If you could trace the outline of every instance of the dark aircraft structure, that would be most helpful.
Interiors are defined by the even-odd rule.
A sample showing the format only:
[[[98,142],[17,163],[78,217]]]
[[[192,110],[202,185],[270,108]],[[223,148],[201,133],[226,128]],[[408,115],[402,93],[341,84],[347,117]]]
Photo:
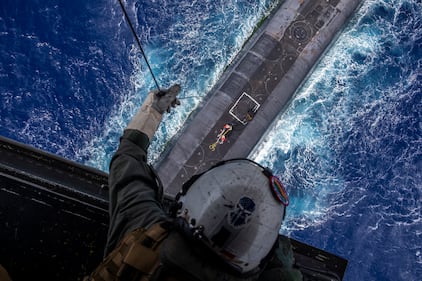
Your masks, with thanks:
[[[79,164],[0,136],[0,240],[3,244],[0,248],[0,262],[8,271],[14,281],[33,279],[40,280],[80,280],[97,266],[102,259],[108,227],[108,206],[107,173]],[[295,264],[303,273],[305,280],[342,280],[347,266],[347,260],[322,250],[290,238],[294,249]],[[172,198],[167,198],[165,202],[170,203]]]

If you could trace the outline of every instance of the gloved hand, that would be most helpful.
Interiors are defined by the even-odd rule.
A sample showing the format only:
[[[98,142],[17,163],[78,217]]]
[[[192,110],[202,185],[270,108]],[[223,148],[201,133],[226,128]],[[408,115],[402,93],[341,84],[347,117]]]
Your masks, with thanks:
[[[133,129],[138,130],[146,134],[149,138],[151,140],[159,125],[162,119],[162,115],[165,111],[170,112],[171,107],[176,107],[174,106],[180,105],[180,101],[176,98],[181,89],[180,85],[176,84],[169,88],[158,91],[158,90],[150,92],[147,97],[143,104],[136,114],[132,119],[128,125],[126,129]]]
[[[180,102],[177,98],[177,94],[178,95],[181,89],[180,85],[176,84],[175,84],[168,89],[159,91],[157,90],[153,92],[154,96],[154,98],[152,106],[160,113],[164,113],[164,111],[170,112],[171,107],[175,107],[180,104]]]

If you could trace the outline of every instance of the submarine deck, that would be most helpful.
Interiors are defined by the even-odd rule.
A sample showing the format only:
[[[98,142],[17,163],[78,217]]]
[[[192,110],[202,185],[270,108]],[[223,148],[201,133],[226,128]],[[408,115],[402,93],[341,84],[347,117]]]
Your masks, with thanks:
[[[360,0],[285,0],[254,34],[211,92],[205,104],[195,112],[180,133],[171,142],[171,151],[164,153],[157,165],[158,173],[163,183],[166,195],[172,198],[179,191],[183,183],[193,175],[207,169],[222,160],[233,158],[247,157],[277,116],[281,112],[323,52],[336,36],[361,2]],[[232,130],[222,129],[227,124],[232,125]]]

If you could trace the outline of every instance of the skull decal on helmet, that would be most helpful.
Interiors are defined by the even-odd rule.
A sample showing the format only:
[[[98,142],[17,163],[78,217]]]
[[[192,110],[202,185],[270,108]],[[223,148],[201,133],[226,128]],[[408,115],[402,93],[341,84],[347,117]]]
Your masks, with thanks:
[[[250,198],[245,196],[240,198],[234,209],[230,211],[228,216],[229,224],[230,225],[235,228],[239,228],[243,227],[248,224],[251,220],[252,219],[252,215],[255,209],[255,204],[253,200]]]

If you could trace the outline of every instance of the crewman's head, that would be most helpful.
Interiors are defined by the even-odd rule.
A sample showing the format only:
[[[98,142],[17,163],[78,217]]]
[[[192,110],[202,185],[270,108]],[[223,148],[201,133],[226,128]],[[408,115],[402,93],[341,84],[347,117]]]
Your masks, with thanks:
[[[194,177],[185,184],[180,197],[181,207],[178,215],[185,218],[196,237],[202,241],[225,261],[239,272],[244,273],[249,272],[257,268],[261,262],[269,253],[278,237],[280,227],[285,214],[285,210],[288,203],[288,198],[284,188],[278,179],[267,169],[252,161],[245,159],[238,159],[221,162],[204,173]]]

